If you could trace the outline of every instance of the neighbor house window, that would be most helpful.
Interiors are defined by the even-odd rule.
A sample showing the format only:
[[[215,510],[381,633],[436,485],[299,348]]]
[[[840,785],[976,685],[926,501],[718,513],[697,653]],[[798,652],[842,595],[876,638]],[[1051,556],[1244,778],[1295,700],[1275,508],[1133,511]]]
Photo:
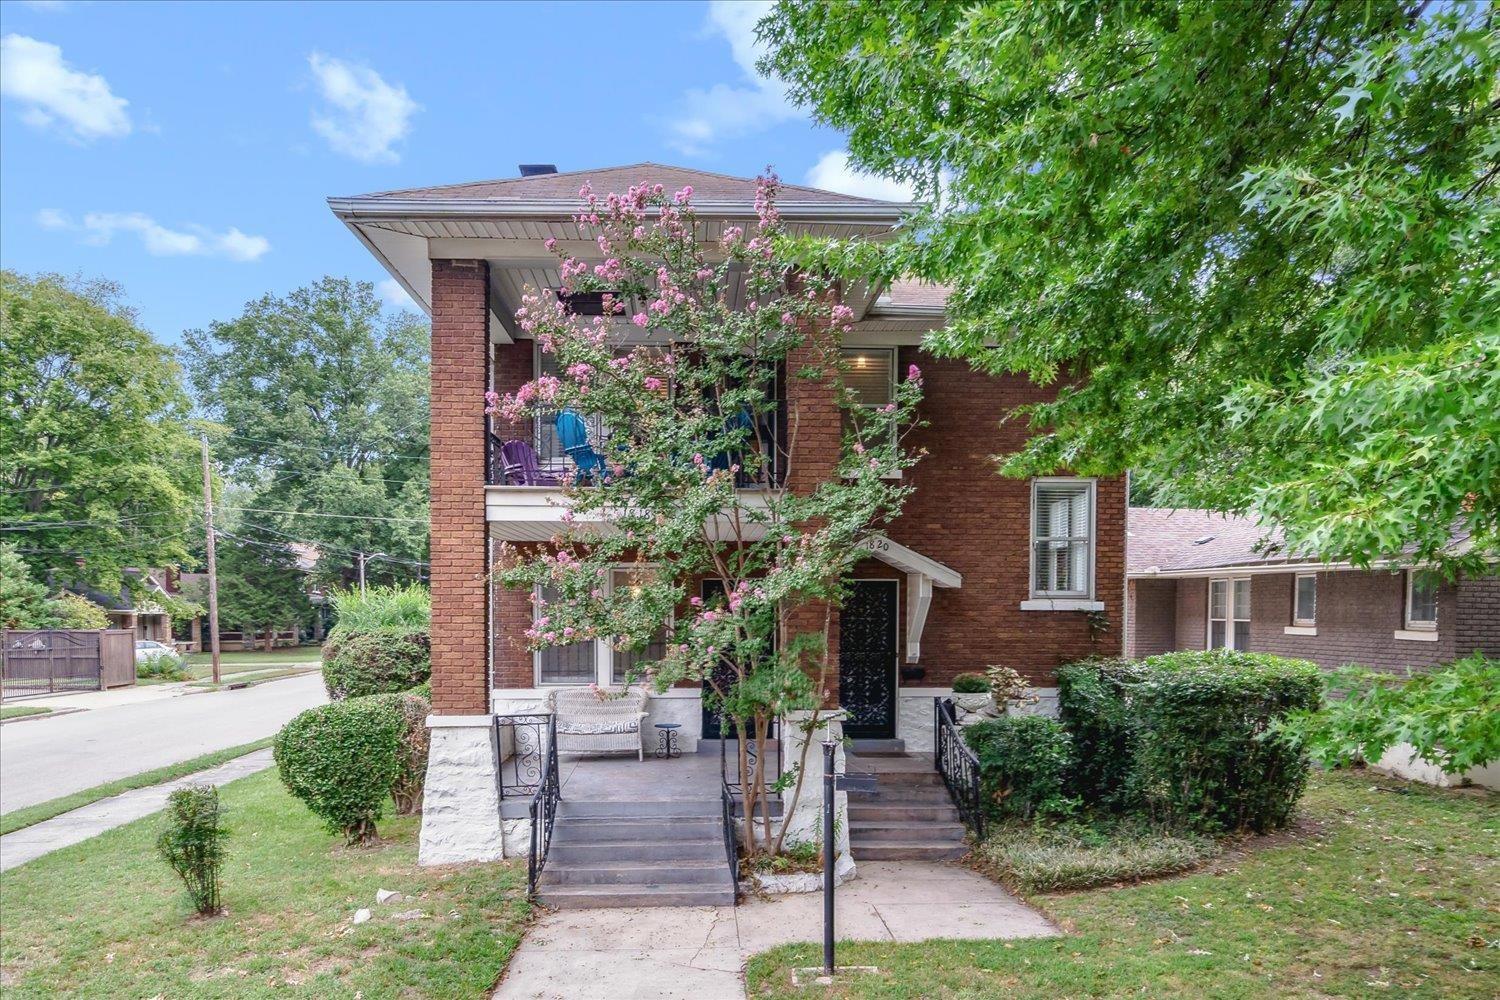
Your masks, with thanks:
[[[1032,490],[1032,568],[1031,597],[1036,598],[1091,598],[1093,589],[1093,526],[1094,482],[1087,480],[1065,479],[1035,480]]]
[[[1232,579],[1214,579],[1209,581],[1208,606],[1208,648],[1225,648],[1244,651],[1249,648],[1251,611],[1250,590],[1250,580],[1246,578]]]
[[[1301,626],[1311,626],[1316,624],[1317,578],[1315,574],[1300,574],[1295,577],[1293,624]]]
[[[888,405],[894,400],[896,355],[895,348],[845,348],[841,352],[847,368],[844,374],[845,385],[853,397],[854,408],[843,413],[843,431],[846,436],[859,427],[863,416]]]
[[[638,681],[641,664],[659,660],[665,655],[666,631],[663,627],[646,646],[628,650],[616,647],[613,641],[606,639],[590,640],[546,647],[538,650],[535,655],[537,686],[566,686],[623,684],[631,677]],[[651,578],[654,570],[648,567],[631,566],[612,569],[609,579],[613,593],[637,587]],[[538,587],[533,621],[540,626],[548,601],[556,599],[557,593],[553,587]]]
[[[1437,574],[1424,570],[1411,570],[1406,573],[1406,597],[1405,628],[1413,630],[1435,630],[1437,626],[1437,604],[1438,582]]]

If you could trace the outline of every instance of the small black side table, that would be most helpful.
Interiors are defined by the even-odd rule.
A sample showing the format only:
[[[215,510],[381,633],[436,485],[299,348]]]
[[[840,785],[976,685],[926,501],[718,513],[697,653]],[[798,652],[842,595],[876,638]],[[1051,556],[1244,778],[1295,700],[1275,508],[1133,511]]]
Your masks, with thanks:
[[[681,750],[676,739],[676,732],[681,726],[677,723],[658,723],[654,726],[659,732],[658,746],[655,752],[655,757],[663,759],[677,758],[681,756]]]

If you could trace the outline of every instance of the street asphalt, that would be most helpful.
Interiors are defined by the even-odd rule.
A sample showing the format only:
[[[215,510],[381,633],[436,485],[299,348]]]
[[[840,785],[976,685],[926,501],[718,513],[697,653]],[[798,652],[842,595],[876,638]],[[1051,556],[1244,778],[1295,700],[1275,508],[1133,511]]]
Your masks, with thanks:
[[[109,782],[272,735],[296,714],[327,700],[320,673],[312,673],[239,690],[188,694],[115,705],[96,704],[91,710],[0,727],[0,814]],[[47,705],[45,698],[24,703]]]

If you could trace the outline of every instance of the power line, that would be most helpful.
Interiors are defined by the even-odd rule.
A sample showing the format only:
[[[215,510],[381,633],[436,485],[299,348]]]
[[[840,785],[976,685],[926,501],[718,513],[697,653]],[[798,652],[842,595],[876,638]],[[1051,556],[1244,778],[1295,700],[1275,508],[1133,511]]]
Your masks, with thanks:
[[[267,513],[297,516],[395,522],[412,523],[428,523],[427,519],[419,518],[386,517],[370,515],[350,515],[305,511],[281,510],[221,505],[220,509],[244,512]]]

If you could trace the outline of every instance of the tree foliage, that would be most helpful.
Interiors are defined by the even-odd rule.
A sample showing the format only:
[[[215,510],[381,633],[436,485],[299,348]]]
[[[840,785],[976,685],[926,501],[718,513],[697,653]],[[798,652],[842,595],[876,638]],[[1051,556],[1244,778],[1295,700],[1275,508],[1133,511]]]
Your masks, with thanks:
[[[35,629],[56,627],[59,621],[56,610],[47,599],[47,587],[35,580],[29,567],[11,543],[0,543],[0,629]]]
[[[1290,548],[1364,563],[1397,553],[1471,567],[1500,550],[1500,329],[1496,181],[1500,168],[1500,38],[1493,4],[1315,0],[1081,4],[781,2],[760,28],[774,50],[765,63],[821,121],[848,132],[855,165],[912,183],[937,202],[875,266],[951,284],[950,324],[930,345],[986,370],[1062,381],[1057,400],[1027,409],[1035,435],[1002,465],[1005,473],[1144,471],[1156,502],[1254,512],[1282,526]],[[836,246],[820,250],[825,261],[873,261]],[[1465,558],[1447,550],[1454,529],[1472,538]]]
[[[258,541],[294,540],[317,544],[321,554],[318,569],[321,577],[348,582],[355,574],[355,551],[380,552],[407,562],[371,561],[367,571],[372,580],[411,579],[427,547],[428,325],[408,312],[386,317],[370,283],[327,277],[282,297],[269,295],[248,304],[240,317],[185,334],[186,362],[199,403],[229,431],[214,447],[247,510],[233,520],[233,528]]]
[[[250,544],[229,540],[220,543],[218,550],[218,598],[220,623],[222,627],[247,633],[266,631],[267,650],[273,647],[273,631],[298,626],[308,619],[311,608],[306,574],[297,566],[295,554],[286,546],[270,543]]]
[[[125,566],[149,567],[182,562],[189,555],[183,539],[195,526],[201,488],[197,444],[184,423],[189,407],[178,366],[168,348],[156,344],[121,300],[123,291],[113,283],[72,281],[51,275],[32,277],[0,271],[0,522],[24,559],[40,574],[51,574],[54,583],[88,582],[109,591],[120,587]]]

